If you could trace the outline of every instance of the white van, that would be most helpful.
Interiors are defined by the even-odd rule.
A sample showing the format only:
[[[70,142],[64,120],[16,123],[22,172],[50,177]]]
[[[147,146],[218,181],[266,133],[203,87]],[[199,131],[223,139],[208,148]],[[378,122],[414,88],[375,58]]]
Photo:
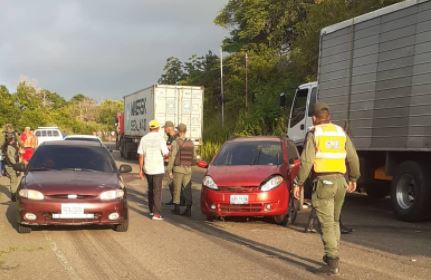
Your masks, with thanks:
[[[38,127],[35,131],[35,135],[38,139],[38,145],[42,144],[43,142],[48,141],[63,140],[63,136],[61,132],[58,127]]]

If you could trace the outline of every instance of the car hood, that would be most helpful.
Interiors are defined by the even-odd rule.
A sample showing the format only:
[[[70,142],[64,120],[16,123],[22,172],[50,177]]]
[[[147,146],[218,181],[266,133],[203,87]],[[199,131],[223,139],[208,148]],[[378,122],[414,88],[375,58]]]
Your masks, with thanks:
[[[207,175],[212,177],[216,184],[220,186],[259,186],[266,179],[272,175],[276,174],[280,174],[280,166],[262,165],[250,166],[252,165],[242,166],[215,166],[213,165],[208,168]]]
[[[120,184],[119,178],[116,173],[91,172],[77,171],[79,172],[71,171],[38,171],[36,172],[29,172],[25,178],[23,187],[30,189],[38,190],[48,195],[51,194],[65,194],[69,193],[87,195],[96,195],[104,191],[119,188]]]

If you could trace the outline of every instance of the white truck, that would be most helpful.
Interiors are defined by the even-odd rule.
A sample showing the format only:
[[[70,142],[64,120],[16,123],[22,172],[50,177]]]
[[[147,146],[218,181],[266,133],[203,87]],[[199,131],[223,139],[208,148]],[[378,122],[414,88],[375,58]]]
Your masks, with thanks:
[[[296,91],[290,112],[288,135],[298,146],[302,146],[306,132],[312,124],[311,118],[313,105],[317,100],[325,102],[330,106],[333,122],[345,128],[356,146],[360,159],[362,176],[359,183],[367,191],[368,195],[377,198],[390,194],[395,213],[401,219],[407,221],[417,221],[429,218],[431,213],[431,13],[431,1],[419,0],[410,0],[401,2],[348,20],[322,29],[320,36],[318,81],[301,85]]]
[[[167,121],[171,121],[176,125],[183,123],[187,125],[187,132],[186,136],[192,140],[196,146],[201,144],[202,140],[203,114],[203,96],[204,92],[203,87],[192,86],[162,85],[157,84],[138,91],[124,97],[124,113],[117,114],[116,122],[117,124],[117,146],[120,151],[122,157],[129,159],[136,158],[137,154],[137,149],[140,139],[149,131],[148,124],[152,119],[156,119],[162,125]],[[160,129],[160,134],[164,135],[163,129]]]

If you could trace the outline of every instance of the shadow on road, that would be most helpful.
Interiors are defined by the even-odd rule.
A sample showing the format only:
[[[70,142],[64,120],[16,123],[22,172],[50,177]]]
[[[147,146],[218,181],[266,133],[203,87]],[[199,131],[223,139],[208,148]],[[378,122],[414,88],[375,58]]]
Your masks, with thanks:
[[[200,191],[195,189],[193,191],[194,204],[193,209],[193,215],[192,219],[173,215],[170,213],[171,207],[165,206],[164,203],[171,199],[167,189],[163,189],[163,193],[164,198],[163,205],[163,212],[165,221],[184,230],[196,232],[217,243],[220,244],[217,240],[221,239],[234,244],[244,246],[249,249],[266,255],[269,257],[274,257],[301,266],[310,271],[315,271],[317,266],[318,267],[322,265],[320,262],[284,251],[277,248],[266,245],[228,232],[216,227],[216,223],[206,222],[199,209]],[[146,217],[148,217],[147,201],[147,194],[128,188],[128,200],[135,202],[137,206],[131,205],[129,203],[129,210]],[[233,221],[243,221],[243,219],[233,219]]]

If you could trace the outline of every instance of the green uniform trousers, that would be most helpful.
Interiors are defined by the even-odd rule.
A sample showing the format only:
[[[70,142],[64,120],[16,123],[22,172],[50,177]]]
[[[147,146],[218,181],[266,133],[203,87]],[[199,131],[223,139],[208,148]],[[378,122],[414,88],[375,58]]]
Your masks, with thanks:
[[[16,172],[13,168],[12,166],[7,165],[6,164],[5,169],[7,175],[10,179],[10,192],[13,194],[15,194],[17,190],[18,184],[18,177]]]
[[[174,188],[173,203],[179,205],[181,201],[181,191],[183,191],[185,200],[185,205],[190,206],[192,205],[192,187],[191,189],[192,184],[191,179],[192,181],[192,174],[190,173],[182,173],[173,171],[173,182]]]
[[[324,247],[325,255],[331,258],[337,258],[339,254],[340,230],[340,226],[339,222],[341,210],[343,205],[346,192],[346,188],[347,184],[345,178],[341,175],[329,175],[325,176],[320,176],[316,178],[312,196],[312,204],[316,211],[318,219],[321,225],[321,235]]]

